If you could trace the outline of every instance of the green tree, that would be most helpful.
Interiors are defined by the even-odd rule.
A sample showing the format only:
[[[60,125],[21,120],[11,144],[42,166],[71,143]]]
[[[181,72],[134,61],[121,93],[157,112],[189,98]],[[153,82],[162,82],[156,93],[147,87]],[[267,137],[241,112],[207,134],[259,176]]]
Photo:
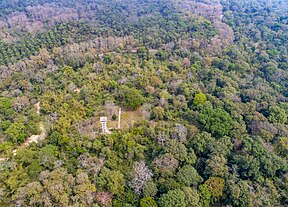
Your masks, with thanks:
[[[158,206],[154,199],[150,197],[145,197],[141,199],[140,202],[140,206],[143,207],[156,207]]]
[[[143,60],[146,60],[148,57],[148,52],[146,48],[142,46],[138,48],[137,53],[138,57]]]
[[[185,145],[174,139],[173,140],[169,140],[166,144],[164,148],[164,151],[173,155],[177,160],[181,161],[185,161],[185,160],[187,157],[187,147],[186,149]]]
[[[228,167],[226,166],[227,162],[227,160],[222,154],[216,155],[218,154],[212,154],[209,159],[206,160],[206,163],[205,174],[215,176],[224,177],[228,172]]]
[[[178,189],[174,190],[172,190],[168,191],[168,193],[161,196],[161,198],[159,200],[159,206],[162,207],[186,207],[185,194],[182,190]]]
[[[156,55],[156,56],[159,60],[163,61],[168,60],[166,59],[170,56],[169,55],[168,51],[162,50],[164,49],[159,49]]]
[[[153,117],[157,120],[162,120],[164,117],[165,113],[164,109],[160,106],[158,106],[154,108],[153,111]]]
[[[200,92],[201,93],[196,94],[193,101],[193,104],[197,106],[205,103],[206,99],[207,99],[205,94],[204,94]]]
[[[106,64],[110,64],[112,61],[112,56],[109,54],[107,54],[103,56],[103,62]]]
[[[213,108],[212,104],[209,102],[207,102],[201,106],[201,108],[199,116],[199,120],[202,125],[203,125],[204,129],[210,132],[217,137],[221,137],[225,135],[228,135],[230,130],[232,129],[232,119],[229,113],[224,110],[220,108]]]
[[[185,195],[185,198],[187,206],[196,207],[200,206],[199,205],[200,197],[196,189],[188,187],[184,187],[180,189],[184,192]]]
[[[273,106],[269,108],[269,113],[268,120],[273,123],[279,123],[283,124],[287,122],[287,115],[284,109],[283,109],[278,106]]]
[[[182,183],[187,186],[191,186],[192,185],[196,186],[199,183],[203,181],[202,177],[201,177],[193,166],[189,165],[186,165],[179,169],[179,170],[176,175],[178,181]]]
[[[40,149],[37,154],[39,159],[40,161],[41,159],[41,164],[45,167],[53,169],[54,165],[54,163],[57,159],[58,153],[58,147],[53,145],[46,145],[46,146]]]
[[[277,142],[277,150],[280,155],[288,157],[288,137],[280,137]]]
[[[145,100],[140,91],[135,88],[130,88],[126,86],[122,86],[120,89],[120,98],[123,103],[124,106],[130,109],[134,110],[138,108],[143,104],[144,100]]]
[[[154,169],[156,172],[162,174],[160,175],[165,177],[168,176],[172,176],[177,168],[179,164],[179,162],[172,154],[168,153],[165,154],[160,156],[161,157],[156,157],[153,162],[155,169]]]
[[[32,160],[32,163],[26,167],[26,168],[28,175],[35,179],[37,178],[39,174],[42,170],[42,168],[39,163],[39,161],[38,163],[35,159],[33,162]]]
[[[74,196],[72,198],[73,202],[81,204],[79,205],[81,206],[91,206],[92,203],[94,199],[93,193],[96,191],[96,187],[91,182],[87,174],[82,172],[78,171],[76,175],[75,182],[75,186],[73,186],[73,194]]]
[[[202,132],[198,134],[191,140],[190,144],[198,156],[199,155],[203,155],[207,154],[209,149],[209,145],[213,143],[215,140],[216,139],[212,137],[210,133],[204,132]]]
[[[204,185],[199,186],[200,202],[201,206],[205,207],[209,207],[210,205],[211,198],[211,194],[209,189],[207,185],[206,184],[202,184]]]
[[[8,109],[12,106],[12,102],[11,99],[2,97],[0,99],[0,112],[1,114],[6,113]]]
[[[147,182],[144,187],[143,192],[144,195],[150,197],[154,197],[157,193],[158,189],[157,191],[157,185],[152,181],[148,182]]]
[[[29,206],[40,206],[44,204],[44,202],[41,196],[44,190],[42,185],[40,184],[42,183],[35,181],[37,182],[32,182],[28,184],[24,187],[22,187],[18,189],[16,194],[14,197],[17,203],[21,203],[22,205]]]
[[[19,121],[12,124],[9,127],[5,132],[11,140],[15,143],[16,143],[20,144],[24,142],[26,137],[27,137],[26,130],[26,128],[24,124],[19,120]]]
[[[212,197],[215,201],[218,201],[223,195],[223,191],[225,186],[225,182],[224,179],[217,177],[210,177],[204,184],[206,185],[210,192]]]
[[[97,179],[96,177],[96,182],[97,186],[101,187],[103,190],[107,190],[111,193],[115,195],[123,195],[124,191],[125,183],[124,175],[119,171],[114,171],[110,170],[107,168],[103,168],[100,173],[98,177]]]

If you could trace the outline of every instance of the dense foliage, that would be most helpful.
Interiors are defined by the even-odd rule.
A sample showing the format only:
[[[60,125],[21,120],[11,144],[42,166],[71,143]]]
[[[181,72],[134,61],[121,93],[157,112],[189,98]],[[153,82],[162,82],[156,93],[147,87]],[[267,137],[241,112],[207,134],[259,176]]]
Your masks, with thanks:
[[[190,207],[229,206],[241,207],[288,206],[288,59],[287,42],[288,38],[287,0],[251,0],[247,1],[229,0],[214,1],[210,0],[78,0],[69,1],[58,0],[5,0],[0,3],[0,206],[36,206],[149,207]],[[99,119],[107,115],[109,133],[102,134]],[[117,125],[119,106],[122,110],[120,130]]]

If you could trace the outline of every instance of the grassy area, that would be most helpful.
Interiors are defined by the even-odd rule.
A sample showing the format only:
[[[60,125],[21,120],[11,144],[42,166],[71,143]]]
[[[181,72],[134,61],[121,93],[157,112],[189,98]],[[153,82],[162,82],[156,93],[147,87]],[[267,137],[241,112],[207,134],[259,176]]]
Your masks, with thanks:
[[[140,108],[134,111],[122,110],[121,117],[121,126],[120,130],[127,130],[135,124],[143,121],[146,119],[146,113],[141,106]],[[112,117],[108,117],[109,120],[107,126],[108,124],[108,128],[112,128],[117,129],[118,125],[118,115],[117,113],[117,118],[114,122],[112,119]]]
[[[80,133],[85,136],[91,137],[92,138],[97,134],[101,133],[102,129],[101,128],[100,117],[105,115],[108,119],[107,125],[108,129],[113,130],[118,130],[118,117],[119,107],[117,106],[113,106],[108,108],[104,107],[99,108],[96,113],[94,117],[87,120],[83,121],[81,125],[82,125]],[[122,109],[121,116],[121,123],[120,130],[123,131],[129,130],[132,127],[137,123],[141,123],[149,117],[149,112],[144,109],[144,107],[139,107],[137,110],[133,111],[125,109]],[[114,121],[112,118],[113,114],[116,115],[116,119]]]

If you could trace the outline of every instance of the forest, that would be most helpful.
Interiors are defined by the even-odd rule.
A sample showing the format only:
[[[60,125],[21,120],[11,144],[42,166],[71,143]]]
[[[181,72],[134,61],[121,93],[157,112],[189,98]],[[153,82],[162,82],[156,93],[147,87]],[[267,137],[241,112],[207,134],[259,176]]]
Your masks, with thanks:
[[[0,206],[7,207],[223,207],[288,207],[288,0],[69,0],[1,0],[0,5]],[[108,117],[107,132],[102,132],[100,117]]]

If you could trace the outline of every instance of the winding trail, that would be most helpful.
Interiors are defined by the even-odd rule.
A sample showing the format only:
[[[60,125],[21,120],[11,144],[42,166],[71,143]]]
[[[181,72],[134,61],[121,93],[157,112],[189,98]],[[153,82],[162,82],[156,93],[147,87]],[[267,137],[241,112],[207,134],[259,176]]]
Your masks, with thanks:
[[[33,135],[26,139],[26,141],[21,145],[17,147],[18,148],[13,150],[14,157],[17,154],[17,149],[21,148],[29,146],[30,144],[34,142],[37,143],[40,141],[44,140],[46,137],[46,131],[43,123],[42,120],[39,124],[40,134],[38,135]],[[40,115],[40,111],[41,107],[40,106],[40,102],[38,102],[38,103],[33,106],[35,106],[37,111],[36,113],[39,115]]]
[[[42,120],[39,124],[40,132],[42,132],[38,135],[33,135],[26,139],[26,141],[21,145],[19,147],[27,146],[31,144],[33,142],[39,143],[38,142],[45,139],[46,137],[46,131],[43,123]],[[41,107],[40,106],[40,102],[39,102],[35,105],[37,112],[35,112],[39,115],[40,115],[40,111]]]

